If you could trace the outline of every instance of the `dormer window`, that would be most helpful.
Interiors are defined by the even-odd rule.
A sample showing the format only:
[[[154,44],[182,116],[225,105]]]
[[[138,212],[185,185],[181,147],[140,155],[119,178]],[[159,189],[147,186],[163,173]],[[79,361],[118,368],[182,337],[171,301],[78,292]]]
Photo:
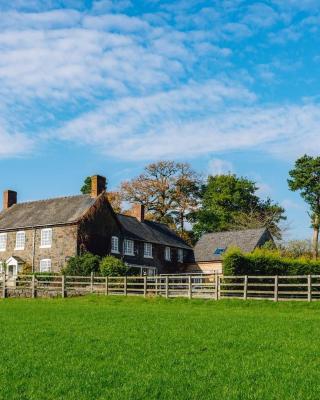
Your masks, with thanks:
[[[221,255],[226,251],[226,247],[219,247],[215,249],[214,254],[215,255]]]
[[[40,247],[43,248],[50,248],[52,245],[52,229],[50,228],[46,229],[42,229],[41,232],[41,243]]]
[[[16,239],[15,250],[24,250],[25,246],[25,233],[24,231],[20,231],[16,233]]]

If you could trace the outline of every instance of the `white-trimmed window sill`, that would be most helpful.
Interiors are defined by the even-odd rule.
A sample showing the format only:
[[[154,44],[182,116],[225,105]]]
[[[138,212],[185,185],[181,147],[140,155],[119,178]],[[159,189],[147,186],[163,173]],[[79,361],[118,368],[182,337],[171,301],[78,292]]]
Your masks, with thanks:
[[[39,248],[43,249],[47,249],[52,247],[52,245],[40,245]]]

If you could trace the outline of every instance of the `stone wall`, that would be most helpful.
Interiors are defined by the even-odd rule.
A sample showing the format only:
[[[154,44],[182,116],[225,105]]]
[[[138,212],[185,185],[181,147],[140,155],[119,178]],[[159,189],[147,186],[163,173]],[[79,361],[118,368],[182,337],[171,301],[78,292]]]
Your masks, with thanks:
[[[51,259],[51,272],[59,272],[64,267],[67,257],[75,256],[77,253],[77,225],[73,225],[57,226],[52,228],[52,246],[49,248],[41,248],[41,228],[28,229],[24,229],[25,233],[25,246],[24,250],[15,250],[16,232],[19,230],[7,232],[7,243],[6,250],[0,252],[0,261],[5,261],[11,257],[18,257],[30,266],[34,265],[34,272],[40,272],[40,259]],[[34,257],[33,254],[33,242],[34,244]]]

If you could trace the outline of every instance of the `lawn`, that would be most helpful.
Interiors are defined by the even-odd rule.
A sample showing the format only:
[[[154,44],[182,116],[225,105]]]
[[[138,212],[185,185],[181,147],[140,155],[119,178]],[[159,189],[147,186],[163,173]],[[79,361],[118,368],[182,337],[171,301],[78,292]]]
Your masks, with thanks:
[[[0,300],[0,399],[40,399],[78,399],[120,399],[168,399],[172,400],[201,399],[233,400],[250,399],[304,399],[319,399],[320,387],[320,303],[278,303],[255,301],[207,301],[179,299],[174,300],[88,296],[82,298],[47,300],[34,300],[10,299]]]

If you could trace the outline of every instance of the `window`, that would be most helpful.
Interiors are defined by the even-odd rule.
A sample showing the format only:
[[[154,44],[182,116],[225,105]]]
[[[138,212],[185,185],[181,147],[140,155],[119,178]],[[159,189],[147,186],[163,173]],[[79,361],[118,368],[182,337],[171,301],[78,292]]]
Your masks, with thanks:
[[[147,258],[151,258],[153,257],[152,250],[153,250],[152,248],[152,244],[150,243],[144,243],[144,257]]]
[[[25,246],[25,233],[24,231],[20,231],[16,233],[16,239],[15,250],[24,250]]]
[[[40,272],[50,272],[51,270],[51,259],[44,259],[40,260]]]
[[[171,261],[171,248],[169,247],[165,247],[165,260],[167,261]]]
[[[221,247],[215,249],[217,250],[214,251],[214,255],[221,255],[225,252],[226,248],[219,248]]]
[[[4,262],[0,261],[0,274],[4,273],[3,263]]]
[[[178,252],[178,261],[179,263],[183,263],[184,262],[184,258],[183,249],[180,249],[179,247]]]
[[[134,253],[134,241],[126,239],[125,239],[123,244],[124,248],[124,254],[127,255],[132,255],[133,257]]]
[[[52,229],[50,228],[46,229],[42,229],[41,232],[41,243],[40,247],[44,248],[48,248],[51,247],[52,243]]]
[[[7,233],[1,233],[0,236],[0,251],[4,251],[6,250],[7,238]]]
[[[119,238],[115,236],[112,236],[111,241],[111,252],[114,253],[119,253]]]

